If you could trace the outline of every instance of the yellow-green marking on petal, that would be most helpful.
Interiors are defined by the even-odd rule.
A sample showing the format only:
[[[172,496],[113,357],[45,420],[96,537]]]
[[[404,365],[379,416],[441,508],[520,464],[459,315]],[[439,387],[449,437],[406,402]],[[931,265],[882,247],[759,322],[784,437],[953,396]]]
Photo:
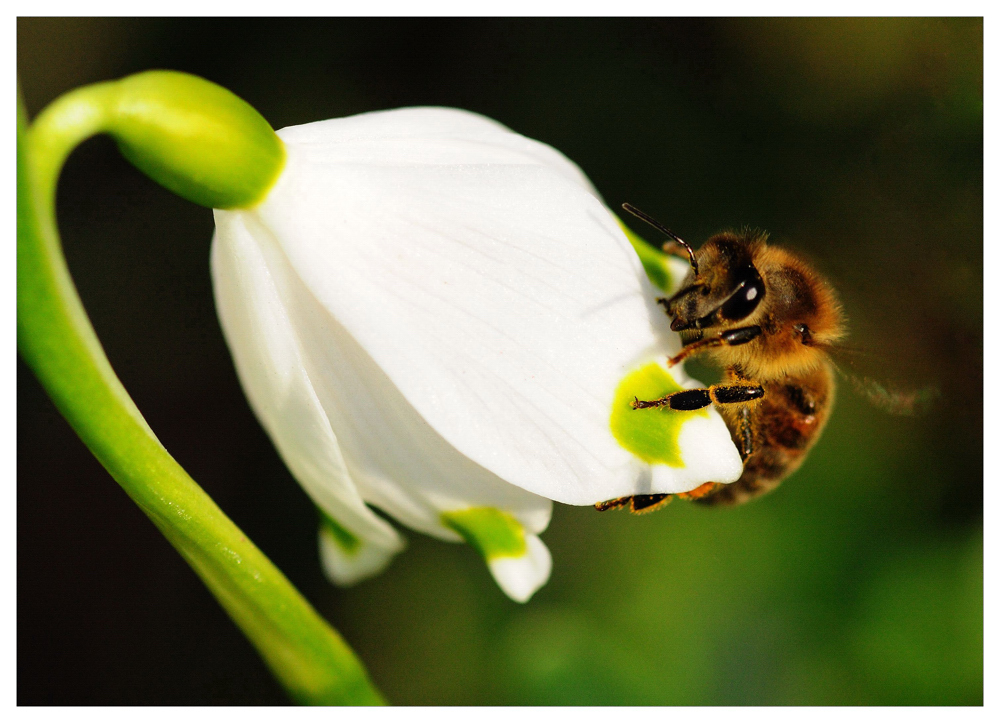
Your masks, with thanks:
[[[687,411],[676,411],[665,408],[633,409],[631,404],[635,398],[645,401],[654,400],[683,389],[658,363],[650,363],[629,374],[620,382],[615,394],[610,421],[611,431],[620,444],[645,462],[653,464],[664,464],[675,467],[683,466],[678,439],[682,425],[694,415],[708,416],[707,410]]]
[[[527,548],[523,527],[513,516],[499,509],[490,507],[475,507],[462,510],[442,513],[441,518],[444,525],[461,535],[466,542],[476,548],[487,561],[501,557],[520,557],[526,554]]]
[[[352,555],[356,553],[361,546],[361,540],[343,527],[324,512],[320,511],[321,519],[321,525],[325,530],[329,532],[332,538],[339,548],[347,555]]]

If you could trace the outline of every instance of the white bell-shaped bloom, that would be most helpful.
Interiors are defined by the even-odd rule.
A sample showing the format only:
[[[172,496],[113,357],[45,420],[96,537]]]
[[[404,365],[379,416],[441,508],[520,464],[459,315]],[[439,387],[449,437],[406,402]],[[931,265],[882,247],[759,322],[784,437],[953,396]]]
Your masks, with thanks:
[[[555,150],[474,113],[445,108],[415,108],[365,114],[280,130],[288,165],[266,199],[251,210],[215,211],[217,229],[211,256],[220,321],[251,405],[293,474],[325,515],[320,534],[321,555],[328,577],[344,585],[378,572],[404,544],[399,534],[367,505],[373,505],[407,526],[445,540],[470,542],[483,554],[500,586],[514,599],[524,601],[550,576],[551,557],[538,536],[549,523],[552,500],[580,506],[629,495],[688,491],[708,481],[732,482],[742,467],[725,425],[714,411],[617,410],[627,426],[661,419],[636,447],[615,430],[614,405],[634,396],[627,380],[643,374],[687,387],[699,384],[661,363],[681,347],[627,238],[579,168]]]

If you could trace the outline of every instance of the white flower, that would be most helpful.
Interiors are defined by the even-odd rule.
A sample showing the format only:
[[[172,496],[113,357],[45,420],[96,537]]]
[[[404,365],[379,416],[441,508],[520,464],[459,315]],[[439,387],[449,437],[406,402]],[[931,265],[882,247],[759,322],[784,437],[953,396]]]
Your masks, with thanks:
[[[215,211],[217,230],[211,254],[219,317],[249,401],[289,468],[325,515],[319,538],[324,566],[330,579],[344,585],[377,573],[404,544],[399,534],[367,505],[373,505],[409,527],[444,540],[470,542],[483,553],[496,580],[510,597],[524,602],[549,576],[552,558],[538,536],[549,523],[552,500],[582,506],[627,495],[687,491],[707,481],[731,482],[742,468],[725,426],[714,410],[690,414],[630,411],[632,420],[674,418],[674,456],[666,462],[627,450],[611,431],[612,406],[625,376],[677,351],[680,346],[623,231],[579,169],[555,150],[472,113],[445,108],[410,108],[290,127],[278,132],[288,150],[287,166],[264,202],[249,210]],[[699,386],[674,368],[670,372],[682,386]]]

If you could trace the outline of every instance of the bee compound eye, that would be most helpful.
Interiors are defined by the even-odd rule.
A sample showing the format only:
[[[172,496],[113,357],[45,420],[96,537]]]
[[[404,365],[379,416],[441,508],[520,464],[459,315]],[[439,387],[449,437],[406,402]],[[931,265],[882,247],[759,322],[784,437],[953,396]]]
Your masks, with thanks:
[[[733,321],[745,319],[756,309],[766,292],[763,281],[755,268],[751,264],[742,271],[740,284],[735,293],[722,305],[720,312],[722,317],[727,320]]]

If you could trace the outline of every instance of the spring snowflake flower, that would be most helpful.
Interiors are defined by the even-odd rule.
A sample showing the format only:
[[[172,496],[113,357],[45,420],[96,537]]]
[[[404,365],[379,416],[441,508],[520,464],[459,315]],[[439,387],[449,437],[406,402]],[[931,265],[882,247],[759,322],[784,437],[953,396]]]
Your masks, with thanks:
[[[742,466],[724,423],[712,409],[691,413],[630,410],[633,395],[700,385],[661,362],[681,347],[622,228],[579,169],[557,151],[474,113],[444,108],[413,108],[367,114],[288,128],[278,132],[287,149],[287,165],[263,202],[248,210],[217,211],[212,268],[221,323],[250,403],[292,473],[323,512],[319,541],[324,568],[334,583],[349,584],[379,572],[404,545],[399,533],[371,505],[411,528],[443,540],[469,542],[482,553],[501,588],[514,600],[525,601],[549,578],[552,557],[538,536],[549,524],[553,501],[583,506],[626,495],[685,492],[708,481],[732,482]]]

